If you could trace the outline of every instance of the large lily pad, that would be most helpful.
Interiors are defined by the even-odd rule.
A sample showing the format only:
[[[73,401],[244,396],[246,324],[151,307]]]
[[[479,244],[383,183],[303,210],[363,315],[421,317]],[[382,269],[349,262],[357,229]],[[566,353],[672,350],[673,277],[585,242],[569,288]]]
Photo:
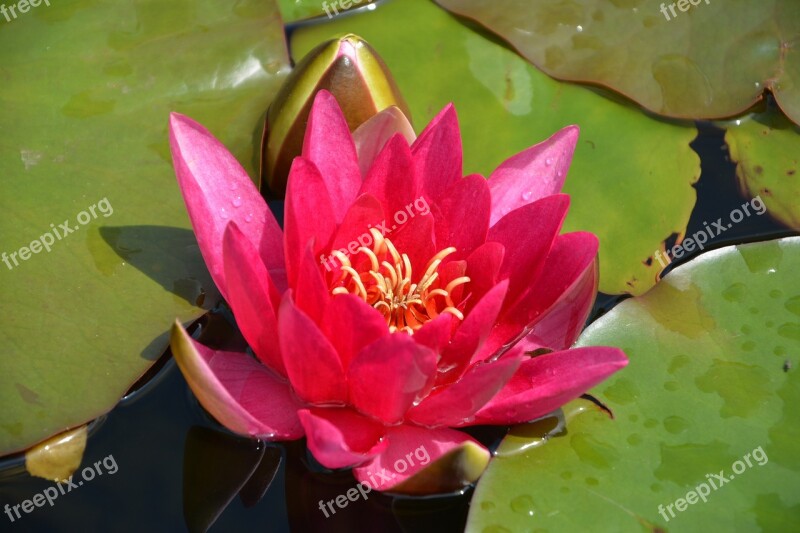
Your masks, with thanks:
[[[800,37],[800,4],[794,0],[748,0],[657,2],[632,0],[436,0],[453,12],[476,20],[505,39],[537,66],[557,78],[602,84],[630,97],[648,109],[672,117],[695,118],[720,118],[740,113],[761,98],[765,90],[771,90],[782,108],[796,123],[800,123],[800,55],[794,45]]]
[[[665,123],[646,116],[637,109],[614,101],[589,89],[554,81],[501,45],[467,28],[430,2],[422,0],[402,0],[379,5],[375,12],[345,17],[328,24],[301,29],[293,34],[292,49],[296,60],[322,40],[351,31],[366,38],[385,59],[410,106],[417,127],[421,127],[452,100],[459,112],[465,151],[465,171],[488,175],[502,160],[546,138],[561,127],[575,123],[581,127],[581,136],[565,190],[572,195],[572,205],[566,226],[568,230],[591,230],[601,238],[600,289],[608,293],[643,293],[655,283],[660,265],[652,257],[657,249],[663,249],[663,241],[673,234],[684,234],[696,198],[692,185],[699,176],[699,159],[688,145],[696,135],[695,128]]]
[[[576,403],[564,409],[571,421],[546,442],[525,437],[523,427],[501,445],[509,455],[495,458],[479,483],[472,504],[468,531],[483,531],[499,523],[511,530],[590,531],[664,531],[794,531],[800,520],[800,396],[800,381],[797,366],[800,349],[800,238],[795,238],[723,248],[703,255],[673,271],[647,295],[625,301],[591,325],[577,344],[622,346],[631,360],[628,367],[591,392],[613,410],[614,418],[597,408],[575,413]],[[682,513],[674,502],[722,471],[728,481],[707,493],[706,500],[683,504]],[[543,422],[527,431],[544,431],[548,426]]]
[[[0,338],[3,348],[0,376],[0,455],[23,449],[51,435],[83,423],[111,409],[128,388],[166,348],[168,329],[176,316],[186,321],[202,313],[201,304],[214,304],[214,290],[196,246],[170,164],[167,123],[170,110],[188,114],[208,125],[252,169],[262,115],[289,67],[278,9],[270,2],[251,0],[225,4],[215,1],[173,1],[77,0],[40,5],[10,22],[3,21],[0,36],[0,132],[0,252],[17,253],[18,266],[0,263],[3,309]],[[18,251],[49,232],[58,231],[63,222],[74,231],[27,258]]]
[[[800,127],[796,126],[777,110],[770,110],[728,123],[725,139],[729,146],[731,157],[737,164],[737,175],[740,187],[745,194],[754,198],[759,195],[766,206],[769,214],[784,224],[796,230],[800,230]]]

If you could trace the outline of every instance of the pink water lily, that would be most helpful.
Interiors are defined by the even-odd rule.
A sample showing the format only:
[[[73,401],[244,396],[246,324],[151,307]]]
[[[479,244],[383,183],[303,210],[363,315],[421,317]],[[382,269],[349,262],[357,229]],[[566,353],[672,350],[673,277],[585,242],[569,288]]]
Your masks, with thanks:
[[[627,364],[626,356],[616,347],[572,348],[596,296],[598,240],[590,232],[559,234],[570,199],[560,192],[579,134],[573,125],[502,163],[487,180],[478,175],[462,176],[462,146],[455,110],[450,104],[417,137],[396,109],[381,113],[351,134],[334,97],[322,90],[314,100],[301,155],[294,161],[288,181],[283,232],[241,165],[207,130],[187,117],[173,113],[170,124],[172,152],[177,176],[204,259],[254,356],[242,351],[216,351],[194,342],[178,323],[173,332],[173,350],[184,375],[203,406],[224,425],[236,433],[272,440],[306,439],[315,459],[328,468],[353,467],[358,481],[373,483],[386,470],[394,475],[377,489],[391,490],[426,467],[418,461],[397,470],[398,459],[423,446],[432,463],[450,451],[467,447],[488,461],[489,451],[459,428],[472,425],[521,423],[543,416],[581,394]]]

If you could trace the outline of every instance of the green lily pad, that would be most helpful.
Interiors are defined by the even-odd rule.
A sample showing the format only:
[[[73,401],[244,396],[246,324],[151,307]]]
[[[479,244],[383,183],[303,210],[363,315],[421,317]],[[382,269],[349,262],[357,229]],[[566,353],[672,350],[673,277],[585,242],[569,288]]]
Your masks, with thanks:
[[[794,531],[800,519],[800,410],[800,375],[797,368],[800,351],[800,237],[724,248],[707,253],[669,273],[651,292],[624,302],[589,326],[577,344],[621,346],[630,358],[630,365],[591,392],[613,411],[613,420],[603,410],[572,404],[565,408],[566,431],[549,424],[550,439],[525,437],[525,433],[548,435],[546,420],[519,428],[503,443],[505,456],[495,458],[478,484],[472,503],[467,531],[521,530],[580,531]],[[717,488],[700,488],[708,500],[674,504],[703,483],[716,479]],[[721,470],[728,482],[705,474],[719,475]]]
[[[329,24],[301,29],[293,34],[292,49],[296,60],[326,38],[350,32],[360,35],[370,42],[386,61],[410,107],[419,129],[452,100],[459,111],[465,154],[465,171],[487,175],[505,159],[553,134],[556,130],[573,123],[581,126],[581,137],[564,190],[573,197],[566,230],[591,230],[600,237],[600,290],[609,293],[642,293],[654,284],[661,265],[651,257],[671,234],[684,234],[696,197],[692,184],[700,177],[699,158],[688,145],[697,134],[695,128],[670,124],[647,117],[634,107],[616,102],[592,90],[553,80],[504,47],[468,29],[433,4],[423,0],[382,3],[374,12],[337,19]]]
[[[772,109],[725,125],[727,129],[725,139],[729,146],[731,157],[737,164],[737,174],[740,188],[744,194],[754,198],[758,195],[766,206],[769,214],[782,223],[796,230],[800,230],[800,128],[791,122],[777,110]]]
[[[525,57],[551,75],[560,79],[601,84],[626,95],[650,110],[671,117],[694,118],[721,118],[741,113],[762,98],[765,90],[771,91],[783,109],[796,123],[800,123],[800,55],[793,44],[800,38],[800,4],[794,0],[750,0],[654,2],[624,0],[436,0],[454,13],[473,19],[504,38]]]
[[[253,170],[263,114],[289,67],[278,10],[272,3],[250,0],[224,5],[214,1],[172,1],[78,0],[39,5],[10,22],[0,21],[0,76],[2,80],[0,126],[0,252],[8,263],[0,263],[4,313],[0,333],[3,349],[0,381],[0,455],[24,449],[48,437],[107,412],[168,345],[167,333],[175,317],[190,321],[215,301],[214,289],[197,248],[171,166],[167,128],[169,112],[178,110],[203,122]],[[36,243],[37,253],[18,251],[45,235],[51,251]]]

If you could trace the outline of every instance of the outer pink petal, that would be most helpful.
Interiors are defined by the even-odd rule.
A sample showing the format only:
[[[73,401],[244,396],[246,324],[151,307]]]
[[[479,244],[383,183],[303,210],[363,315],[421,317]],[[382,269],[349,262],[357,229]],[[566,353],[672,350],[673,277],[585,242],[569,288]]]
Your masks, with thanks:
[[[474,421],[468,424],[497,424],[501,425],[523,423],[545,415],[579,396],[604,380],[609,376],[627,365],[628,359],[620,349],[609,347],[584,347],[542,355],[526,360],[504,388],[485,406],[477,414]]]
[[[362,463],[366,460],[384,451],[388,445],[388,440],[384,439],[385,427],[381,424],[363,416],[348,408],[315,408],[299,411],[298,415],[306,433],[308,447],[314,456],[323,466],[333,469],[348,467]]]
[[[358,297],[351,294],[334,295],[326,310],[325,318],[322,324],[323,331],[338,352],[345,372],[347,371],[353,358],[364,348],[385,335],[389,335],[389,330],[383,315]]]
[[[359,126],[353,133],[353,139],[357,150],[361,175],[365,177],[378,154],[382,149],[387,141],[394,135],[398,133],[404,137],[410,146],[415,140],[416,135],[411,125],[406,117],[398,107],[392,106],[378,113]]]
[[[499,219],[509,212],[546,196],[555,194],[561,191],[569,168],[579,135],[579,128],[573,125],[565,127],[548,139],[512,157],[501,164],[492,174],[489,181],[492,200],[492,216],[490,224],[494,225]]]
[[[505,248],[504,260],[500,273],[500,279],[510,278],[509,294],[514,297],[507,300],[507,307],[525,293],[532,281],[536,279],[544,267],[546,258],[554,241],[560,230],[569,207],[569,196],[560,194],[546,197],[509,213],[489,230],[488,240],[501,243]]]
[[[350,403],[361,412],[379,419],[388,424],[393,424],[402,420],[404,414],[413,403],[423,398],[431,389],[436,371],[436,355],[429,349],[416,343],[410,336],[401,333],[382,337],[359,352],[351,363],[348,374],[350,390]]]
[[[291,292],[287,292],[279,310],[280,343],[288,376],[296,393],[307,402],[320,404],[338,402],[344,403],[347,399],[347,386],[341,362],[335,349],[310,318],[295,307],[291,299]]]
[[[278,342],[278,326],[276,314],[272,304],[274,292],[277,292],[267,271],[252,245],[243,234],[235,222],[231,222],[226,229],[223,239],[224,270],[228,286],[228,302],[232,309],[238,326],[242,334],[258,357],[263,363],[285,377],[286,373]]]
[[[515,372],[525,357],[518,349],[519,356],[508,356],[490,363],[480,363],[471,367],[458,382],[435,390],[419,404],[408,411],[407,420],[429,427],[444,426],[455,426],[464,423],[472,418],[478,410],[500,391]]]
[[[486,180],[481,175],[470,175],[456,182],[449,190],[439,203],[442,219],[436,219],[436,226],[437,248],[442,249],[449,246],[455,247],[457,251],[447,258],[451,260],[464,259],[476,248],[485,243],[489,227],[489,221],[491,206],[491,197]]]
[[[359,482],[369,485],[373,490],[388,491],[412,476],[453,449],[468,441],[486,453],[487,461],[490,452],[474,439],[465,433],[447,428],[427,429],[415,426],[402,425],[388,429],[389,446],[379,455],[363,465],[353,469],[353,474]]]
[[[200,124],[180,114],[172,113],[170,117],[170,139],[173,162],[180,187],[204,260],[222,296],[227,299],[227,286],[224,275],[222,244],[225,227],[231,220],[238,224],[246,237],[258,251],[261,258],[282,292],[286,288],[282,285],[284,265],[283,236],[280,227],[250,178],[238,162],[217,139]]]
[[[302,259],[310,242],[313,246],[313,255],[317,255],[327,248],[336,228],[335,217],[332,204],[322,177],[314,164],[302,157],[297,157],[293,162],[288,180],[284,220],[285,231],[286,265],[289,286],[294,288]]]
[[[230,430],[243,435],[272,440],[292,440],[302,437],[304,432],[296,411],[304,406],[293,394],[289,386],[251,357],[244,353],[212,350],[192,340],[177,320],[173,327],[171,344],[173,354],[184,376],[203,407],[222,424]]]
[[[452,104],[448,104],[430,123],[420,135],[412,146],[412,151],[416,173],[425,192],[435,201],[439,200],[453,184],[463,176],[462,163],[463,156],[461,139],[456,111]]]
[[[361,185],[361,178],[356,151],[346,120],[338,104],[332,94],[325,90],[321,90],[317,94],[309,116],[303,146],[303,157],[314,163],[320,172],[332,203],[337,223],[342,220],[347,209],[355,197]]]

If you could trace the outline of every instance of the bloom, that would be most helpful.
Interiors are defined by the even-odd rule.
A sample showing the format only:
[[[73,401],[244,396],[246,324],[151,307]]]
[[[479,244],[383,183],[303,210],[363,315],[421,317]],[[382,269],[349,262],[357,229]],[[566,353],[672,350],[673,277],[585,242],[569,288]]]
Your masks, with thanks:
[[[590,312],[597,286],[597,237],[587,232],[558,235],[568,208],[568,196],[559,194],[579,133],[573,125],[502,163],[487,180],[477,175],[462,177],[462,142],[453,105],[446,107],[410,145],[393,111],[382,112],[351,134],[334,97],[320,90],[311,111],[301,156],[294,160],[288,181],[283,232],[236,159],[198,123],[178,114],[171,116],[171,143],[175,169],[203,257],[255,357],[240,351],[215,351],[192,340],[178,323],[173,330],[172,349],[187,380],[204,407],[231,431],[276,441],[305,437],[316,460],[330,468],[354,467],[355,477],[364,483],[386,469],[395,473],[379,490],[395,488],[425,467],[417,463],[400,472],[391,467],[421,445],[434,461],[451,451],[464,449],[488,462],[489,451],[458,428],[479,424],[513,424],[535,419],[570,401],[627,364],[626,356],[617,348],[593,347],[570,349]]]

